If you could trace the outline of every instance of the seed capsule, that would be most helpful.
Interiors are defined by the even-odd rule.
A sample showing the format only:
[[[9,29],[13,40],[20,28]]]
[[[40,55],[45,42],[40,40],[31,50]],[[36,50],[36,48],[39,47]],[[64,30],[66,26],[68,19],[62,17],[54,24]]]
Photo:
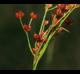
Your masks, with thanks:
[[[49,21],[47,20],[45,20],[44,23],[45,26],[49,24]]]
[[[26,32],[27,32],[31,31],[32,27],[29,25],[24,24],[23,27]]]
[[[63,31],[63,27],[61,27],[58,29],[58,33],[62,32]]]
[[[24,12],[20,11],[16,12],[16,18],[18,18],[19,19],[24,17]]]
[[[32,19],[37,19],[38,15],[36,13],[32,12],[31,11],[30,16]]]
[[[54,4],[47,4],[48,8],[51,8],[53,5]]]
[[[72,19],[71,18],[67,18],[65,21],[66,24],[68,25],[72,24]]]
[[[59,4],[57,5],[59,9],[60,7],[61,10],[65,9],[66,5],[67,4]]]
[[[34,39],[37,41],[41,41],[41,36],[35,33],[34,35]]]

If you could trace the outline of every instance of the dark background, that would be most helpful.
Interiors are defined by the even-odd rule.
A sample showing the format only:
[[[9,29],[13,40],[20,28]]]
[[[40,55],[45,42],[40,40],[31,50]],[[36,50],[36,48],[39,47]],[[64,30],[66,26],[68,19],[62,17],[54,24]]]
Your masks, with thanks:
[[[39,14],[39,18],[33,22],[32,27],[33,25],[33,31],[29,34],[32,45],[34,44],[32,37],[34,32],[38,32],[38,30],[40,26],[40,22],[41,22],[44,11],[44,5],[40,4],[33,5],[31,4],[0,4],[0,69],[14,69],[18,70],[23,69],[29,70],[27,69],[32,69],[32,60],[33,62],[32,56],[29,50],[27,43],[26,36],[21,27],[20,23],[18,19],[16,19],[15,14],[17,10],[21,10],[25,12],[25,18],[22,20],[27,23],[28,23],[30,18],[29,15],[31,11],[34,11],[38,13]],[[54,41],[52,40],[45,54],[41,60],[38,66],[38,69],[47,69],[45,70],[54,69],[80,69],[80,8],[78,8],[72,13],[70,17],[72,17],[73,21],[72,25],[70,27],[70,33],[64,32],[60,33],[55,39]]]

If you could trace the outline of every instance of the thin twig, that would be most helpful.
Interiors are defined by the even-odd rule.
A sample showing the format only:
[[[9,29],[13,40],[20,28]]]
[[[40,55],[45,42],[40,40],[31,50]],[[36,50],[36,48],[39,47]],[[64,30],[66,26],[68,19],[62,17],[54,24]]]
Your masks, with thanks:
[[[27,37],[28,43],[29,48],[33,56],[34,56],[34,54],[32,50],[32,47],[31,46],[29,37],[28,32],[25,31]],[[20,22],[23,30],[24,30],[23,25],[22,19],[20,17]],[[32,19],[31,17],[29,24],[30,25],[31,25]]]

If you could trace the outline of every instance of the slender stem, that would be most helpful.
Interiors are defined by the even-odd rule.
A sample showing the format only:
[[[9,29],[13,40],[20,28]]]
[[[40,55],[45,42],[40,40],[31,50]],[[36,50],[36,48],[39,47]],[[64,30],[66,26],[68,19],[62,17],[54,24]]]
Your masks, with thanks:
[[[29,25],[31,25],[33,19],[31,18],[29,22]]]
[[[50,32],[53,28],[53,27],[52,23],[47,30],[48,31],[44,36],[43,34],[44,38],[46,36],[47,38]],[[66,19],[63,20],[63,18],[67,17],[71,12],[71,10],[70,10],[60,19],[59,23],[60,21],[64,20],[63,21]],[[68,33],[69,31],[64,28],[64,31],[65,29]]]
[[[23,23],[21,18],[20,17],[20,21],[22,29],[24,30],[23,27]]]
[[[41,25],[39,33],[40,34],[42,29],[45,29],[43,28],[44,24],[43,26],[44,22],[45,18],[46,18],[47,12],[48,9],[47,9],[44,14]],[[36,48],[36,43],[38,42],[35,42],[35,46]],[[45,5],[46,7],[46,4]]]
[[[43,26],[47,13],[48,9],[46,9],[44,14],[43,18],[40,29],[39,34],[40,34],[42,29],[45,29],[43,28],[44,24]]]
[[[71,9],[65,17],[61,22],[59,26],[58,27],[58,28],[62,26],[62,24],[66,19],[73,11],[75,8],[75,7]]]
[[[49,11],[53,10],[58,7],[56,6],[53,7],[48,10]]]
[[[39,33],[39,35],[44,28],[44,24],[43,26],[44,22],[44,21],[46,17],[48,9],[47,9],[44,14],[41,25]],[[35,46],[36,48],[36,43],[38,42],[35,42]],[[46,4],[45,5],[46,7]]]
[[[33,56],[34,56],[34,54],[32,50],[32,47],[31,46],[29,37],[28,32],[25,31],[27,37],[28,43],[29,48]],[[20,22],[23,30],[24,30],[23,25],[22,19],[20,17]],[[31,17],[29,24],[30,25],[31,25],[32,19]]]
[[[31,47],[29,36],[27,32],[26,33],[27,38],[28,42],[28,45],[31,52],[34,57],[34,54]]]
[[[44,22],[44,21],[46,17],[48,11],[54,10],[57,6],[53,7],[51,9],[47,9],[44,14],[43,18],[40,29],[39,33],[40,35],[41,30],[44,30],[44,24],[43,26]],[[38,42],[35,42],[35,46],[36,48],[36,43]],[[46,4],[45,5],[46,7]]]
[[[62,24],[65,20],[71,13],[75,8],[73,8],[66,16],[61,22],[54,32],[50,34],[50,35],[47,42],[46,43],[43,47],[38,55],[38,57],[36,61],[35,61],[35,59],[34,58],[35,63],[34,61],[34,64],[33,70],[36,70],[36,68],[39,62],[45,51],[48,46],[48,45],[50,41],[57,31],[62,25]]]
[[[69,32],[71,32],[65,28],[63,28],[64,31]]]

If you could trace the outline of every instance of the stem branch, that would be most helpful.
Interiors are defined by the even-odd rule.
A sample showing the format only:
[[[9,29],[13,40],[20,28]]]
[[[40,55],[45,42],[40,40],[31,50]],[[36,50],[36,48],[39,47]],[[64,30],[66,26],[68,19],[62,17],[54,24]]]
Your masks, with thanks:
[[[29,48],[33,56],[34,56],[34,53],[33,53],[30,41],[29,37],[28,32],[25,31],[27,37],[28,43]],[[24,30],[23,25],[22,19],[20,17],[20,22],[23,30]],[[31,25],[32,19],[31,17],[29,24],[30,25]]]
[[[54,39],[54,36],[57,31],[62,25],[63,23],[66,19],[72,12],[75,8],[72,8],[66,15],[64,18],[65,19],[62,19],[61,23],[59,25],[55,30],[55,31],[50,34],[47,41],[37,56],[36,61],[34,57],[34,60],[36,62],[32,63],[35,64],[33,66],[33,70],[36,70],[36,68],[39,62],[45,51],[48,46],[50,41],[52,38],[53,37]]]

